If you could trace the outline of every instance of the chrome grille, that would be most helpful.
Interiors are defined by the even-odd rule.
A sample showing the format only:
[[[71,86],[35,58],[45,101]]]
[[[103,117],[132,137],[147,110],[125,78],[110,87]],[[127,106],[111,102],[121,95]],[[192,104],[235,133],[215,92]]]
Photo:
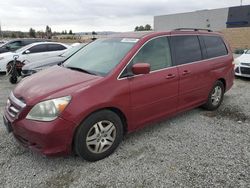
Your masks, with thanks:
[[[13,118],[17,118],[20,112],[26,105],[26,104],[14,96],[14,95],[11,91],[11,93],[8,100],[7,99],[7,104],[6,108],[9,115]]]

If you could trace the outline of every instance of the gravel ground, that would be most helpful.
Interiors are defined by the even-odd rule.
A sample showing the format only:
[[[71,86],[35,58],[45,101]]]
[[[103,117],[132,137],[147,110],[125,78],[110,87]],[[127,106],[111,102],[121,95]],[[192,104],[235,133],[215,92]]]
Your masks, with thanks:
[[[0,187],[115,187],[250,187],[250,79],[236,79],[234,87],[225,96],[222,106],[216,112],[208,112],[198,108],[187,112],[139,131],[126,136],[123,142],[113,155],[103,160],[93,163],[83,161],[79,157],[71,156],[55,158],[47,158],[33,152],[20,146],[14,139],[12,135],[7,133],[3,124],[2,120],[0,120]],[[8,79],[4,76],[0,76],[0,115],[2,114],[6,99],[13,86],[9,84]]]

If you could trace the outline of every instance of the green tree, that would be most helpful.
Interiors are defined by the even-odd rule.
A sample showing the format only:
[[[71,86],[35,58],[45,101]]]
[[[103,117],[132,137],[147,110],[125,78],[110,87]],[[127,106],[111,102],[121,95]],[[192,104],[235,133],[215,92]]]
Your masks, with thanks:
[[[151,25],[147,24],[146,24],[144,28],[145,31],[153,30],[152,29]]]
[[[29,36],[32,38],[35,38],[36,37],[36,33],[35,29],[31,28],[30,28],[29,32]]]
[[[72,35],[73,34],[72,30],[69,30],[69,34]]]
[[[152,30],[152,29],[151,25],[147,24],[144,26],[140,25],[142,26],[136,26],[134,30],[135,31],[147,31]]]
[[[45,32],[46,36],[46,38],[51,39],[52,37],[52,30],[47,24]]]

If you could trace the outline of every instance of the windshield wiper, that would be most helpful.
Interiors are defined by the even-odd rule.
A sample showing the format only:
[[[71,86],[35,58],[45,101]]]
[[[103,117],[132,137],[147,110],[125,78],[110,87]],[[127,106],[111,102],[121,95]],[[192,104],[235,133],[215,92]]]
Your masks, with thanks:
[[[77,67],[65,66],[63,67],[69,68],[69,69],[78,71],[82,72],[93,75],[97,75],[95,73],[84,69]]]

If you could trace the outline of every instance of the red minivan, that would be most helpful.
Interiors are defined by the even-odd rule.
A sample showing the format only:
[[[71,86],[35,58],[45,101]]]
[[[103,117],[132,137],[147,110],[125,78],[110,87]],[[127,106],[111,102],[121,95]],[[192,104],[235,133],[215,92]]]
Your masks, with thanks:
[[[168,32],[143,32],[127,33],[97,40],[89,44],[62,64],[40,72],[20,82],[10,95],[7,102],[4,115],[4,122],[9,132],[13,132],[16,139],[24,145],[45,155],[66,154],[74,152],[84,159],[91,161],[101,160],[111,154],[117,147],[122,140],[124,134],[143,127],[148,124],[190,109],[201,106],[209,110],[216,110],[222,102],[224,93],[232,87],[234,78],[234,71],[232,51],[219,33],[195,29],[179,29]]]

